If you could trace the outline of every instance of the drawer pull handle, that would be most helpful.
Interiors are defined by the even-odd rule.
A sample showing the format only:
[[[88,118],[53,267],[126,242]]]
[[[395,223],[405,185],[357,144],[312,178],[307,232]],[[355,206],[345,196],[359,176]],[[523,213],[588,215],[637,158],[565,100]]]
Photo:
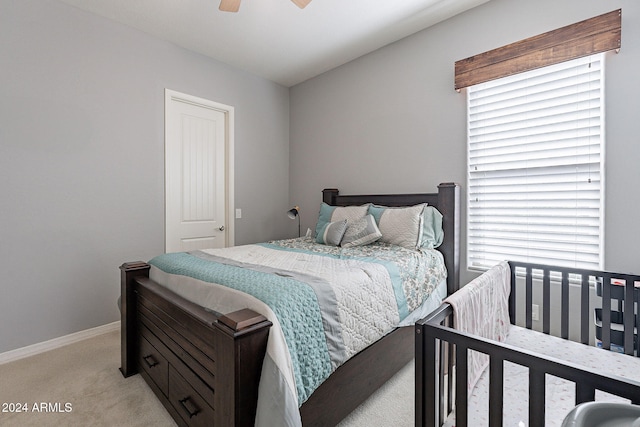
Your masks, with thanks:
[[[179,400],[179,402],[183,408],[187,413],[189,415],[189,419],[196,415],[200,412],[200,409],[192,402],[190,397],[186,397],[186,398]],[[189,405],[186,405],[188,401]],[[187,407],[191,405],[191,408]]]
[[[146,355],[148,356],[144,356],[143,359],[147,364],[148,367],[151,368],[159,364],[152,355]]]

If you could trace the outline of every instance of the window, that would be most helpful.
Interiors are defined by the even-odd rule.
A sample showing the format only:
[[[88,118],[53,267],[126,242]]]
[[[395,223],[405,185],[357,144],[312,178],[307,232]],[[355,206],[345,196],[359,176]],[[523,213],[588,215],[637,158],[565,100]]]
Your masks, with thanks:
[[[467,250],[469,268],[485,269],[505,259],[572,267],[601,269],[602,263],[603,185],[603,94],[603,54],[597,54],[474,85],[468,88],[468,227]]]

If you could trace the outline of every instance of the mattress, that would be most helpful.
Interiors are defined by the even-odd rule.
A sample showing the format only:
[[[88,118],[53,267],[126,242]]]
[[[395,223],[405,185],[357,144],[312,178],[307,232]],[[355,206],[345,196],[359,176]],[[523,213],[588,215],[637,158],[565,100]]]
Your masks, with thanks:
[[[181,296],[215,312],[226,313],[247,307],[263,315],[272,322],[261,378],[256,421],[257,425],[297,426],[301,424],[298,409],[328,376],[347,360],[400,325],[409,324],[439,304],[446,289],[446,272],[442,255],[434,249],[411,250],[384,243],[344,248],[319,244],[308,238],[299,238],[228,248],[161,255],[151,260],[150,278]]]
[[[634,357],[563,339],[520,327],[511,325],[506,343],[527,350],[532,351],[583,366],[588,370],[640,381],[640,358]],[[509,362],[504,363],[504,384],[503,425],[523,427],[528,425],[528,371],[526,367]],[[560,426],[563,420],[575,405],[575,383],[547,374],[545,379],[546,389],[545,426]],[[469,425],[478,426],[488,426],[489,369],[485,369],[469,397],[468,408]],[[596,401],[609,402],[629,402],[628,400],[600,391],[596,390]],[[455,425],[455,413],[447,421],[446,426]]]

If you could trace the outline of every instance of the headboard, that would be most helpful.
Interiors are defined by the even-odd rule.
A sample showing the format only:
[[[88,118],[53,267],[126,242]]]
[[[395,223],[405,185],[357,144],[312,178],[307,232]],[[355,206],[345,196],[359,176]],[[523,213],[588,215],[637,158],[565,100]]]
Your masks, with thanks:
[[[459,288],[460,266],[459,258],[460,248],[460,185],[453,183],[440,183],[438,187],[438,193],[394,194],[370,195],[340,195],[338,189],[323,189],[323,201],[329,205],[341,206],[359,205],[369,203],[387,206],[410,206],[422,203],[426,203],[436,208],[443,216],[444,239],[438,250],[443,254],[448,274],[447,283],[447,291],[450,295]]]

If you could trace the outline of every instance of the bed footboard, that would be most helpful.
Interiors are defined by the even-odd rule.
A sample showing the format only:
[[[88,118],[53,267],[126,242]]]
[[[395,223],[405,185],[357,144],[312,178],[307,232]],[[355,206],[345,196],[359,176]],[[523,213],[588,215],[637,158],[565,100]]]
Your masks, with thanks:
[[[149,279],[149,265],[142,262],[126,263],[121,266],[121,306],[122,326],[121,372],[126,378],[139,372],[179,425],[219,425],[254,426],[259,380],[271,322],[262,316],[250,310],[242,310],[224,315],[213,313],[180,297]]]
[[[640,404],[640,382],[590,370],[579,365],[453,329],[451,325],[453,309],[445,303],[416,325],[416,426],[442,426],[455,407],[456,426],[467,427],[467,371],[468,351],[473,350],[487,354],[489,358],[489,426],[503,426],[503,392],[504,362],[509,361],[527,367],[529,371],[529,426],[545,426],[545,375],[549,374],[575,383],[575,405],[594,400],[596,390],[607,392]],[[543,298],[542,332],[549,334],[551,293],[558,293],[560,306],[560,333],[566,340],[569,335],[569,294],[578,293],[581,302],[578,320],[579,342],[589,345],[589,323],[593,321],[593,309],[590,305],[589,292],[598,283],[602,286],[602,312],[610,311],[612,290],[626,297],[622,306],[627,313],[634,313],[638,304],[637,291],[633,285],[640,282],[640,276],[589,270],[558,268],[533,264],[510,263],[511,275],[510,317],[513,324],[516,318],[516,299],[524,302],[524,326],[533,329],[531,304],[534,286],[541,286]],[[637,316],[624,316],[624,352],[635,358],[634,345],[637,340],[635,336]],[[609,348],[611,341],[611,315],[602,320],[602,347]],[[518,279],[524,282],[524,298],[515,298]],[[578,287],[578,292],[569,292],[570,283]],[[620,286],[617,292],[613,286]]]

